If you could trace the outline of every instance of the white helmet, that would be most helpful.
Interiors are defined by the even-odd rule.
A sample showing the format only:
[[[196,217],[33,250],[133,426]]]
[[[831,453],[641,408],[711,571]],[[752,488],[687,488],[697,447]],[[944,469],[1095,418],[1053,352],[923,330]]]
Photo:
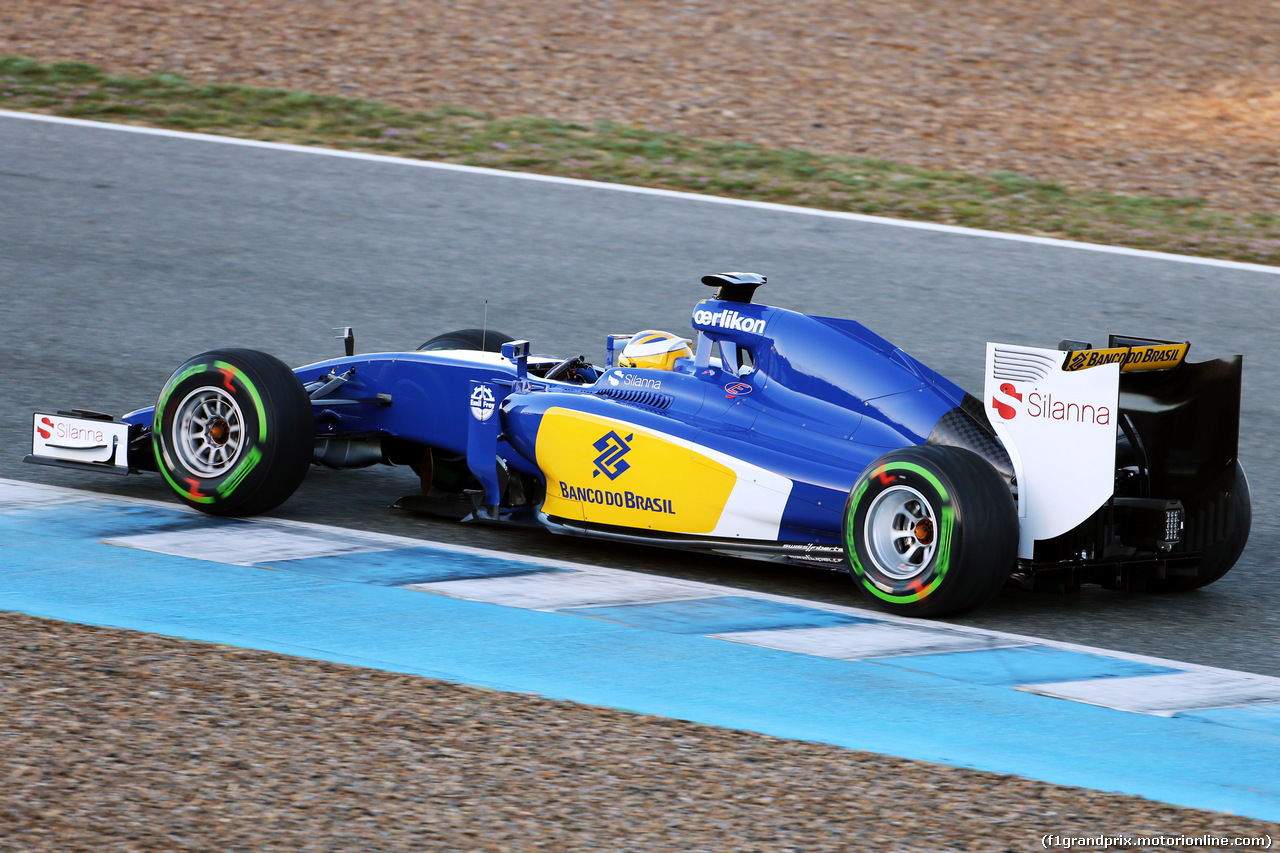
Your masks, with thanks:
[[[632,336],[624,348],[619,361],[620,366],[624,367],[673,370],[676,359],[693,357],[693,351],[689,340],[664,331],[654,330],[645,330]]]

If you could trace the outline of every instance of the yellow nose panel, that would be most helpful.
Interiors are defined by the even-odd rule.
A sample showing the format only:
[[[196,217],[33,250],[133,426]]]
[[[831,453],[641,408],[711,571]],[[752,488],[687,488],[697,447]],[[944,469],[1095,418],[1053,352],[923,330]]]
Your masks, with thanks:
[[[547,477],[547,494],[542,510],[550,515],[602,524],[685,533],[707,533],[715,529],[736,482],[734,471],[675,439],[606,418],[560,408],[550,408],[543,417],[536,444],[537,463]]]

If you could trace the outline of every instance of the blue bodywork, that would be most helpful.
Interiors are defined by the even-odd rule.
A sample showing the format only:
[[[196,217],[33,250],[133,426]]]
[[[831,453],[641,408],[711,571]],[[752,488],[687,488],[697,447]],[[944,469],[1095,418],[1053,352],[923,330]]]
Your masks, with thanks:
[[[739,460],[792,481],[775,543],[839,545],[842,513],[851,486],[866,466],[892,448],[924,444],[941,419],[964,402],[964,390],[855,321],[802,314],[761,304],[711,298],[695,305],[692,325],[700,334],[697,356],[678,361],[673,372],[611,367],[583,366],[572,382],[540,377],[555,361],[526,358],[520,346],[506,346],[508,355],[456,350],[355,355],[309,364],[294,370],[313,395],[317,440],[383,442],[426,448],[440,456],[463,457],[483,488],[475,500],[478,517],[539,523],[559,532],[680,542],[681,538],[647,531],[568,525],[539,511],[536,496],[521,513],[513,513],[503,480],[517,475],[537,487],[522,490],[526,496],[548,487],[538,454],[546,413],[552,408],[625,424]],[[492,393],[493,417],[481,421],[472,411],[473,394]],[[150,426],[153,410],[144,408],[125,417],[129,422]],[[825,563],[837,562],[829,548]]]

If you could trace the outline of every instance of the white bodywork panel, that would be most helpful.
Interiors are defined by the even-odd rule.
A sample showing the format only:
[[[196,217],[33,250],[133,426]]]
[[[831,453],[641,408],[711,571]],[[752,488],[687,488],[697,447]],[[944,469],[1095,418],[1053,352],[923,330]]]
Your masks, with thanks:
[[[1119,365],[1114,363],[1068,373],[1061,368],[1066,353],[1058,350],[988,343],[985,379],[984,404],[993,427],[1009,453],[1016,472],[1020,523],[1019,557],[1032,558],[1035,540],[1053,538],[1079,525],[1111,497],[1114,487],[1118,407]]]
[[[83,463],[94,463],[128,469],[128,452],[129,424],[101,420],[43,413],[36,413],[33,418],[32,455],[37,457]]]

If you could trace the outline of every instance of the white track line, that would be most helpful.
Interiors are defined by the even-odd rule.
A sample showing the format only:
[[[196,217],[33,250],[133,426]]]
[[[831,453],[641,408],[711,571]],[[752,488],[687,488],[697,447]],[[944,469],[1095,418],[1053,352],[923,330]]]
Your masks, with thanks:
[[[374,536],[345,531],[328,534],[318,531],[301,531],[267,524],[255,523],[208,529],[142,534],[103,539],[102,543],[194,559],[208,559],[211,554],[218,554],[217,561],[242,566],[254,566],[262,563],[346,554],[393,551],[398,547]]]
[[[794,629],[760,630],[711,635],[729,641],[816,656],[848,660],[921,655],[1015,647],[1025,643],[970,632],[964,629],[954,630],[931,623],[912,626],[873,623]]]
[[[554,611],[564,609],[600,606],[641,604],[705,598],[708,590],[696,582],[689,582],[636,573],[619,574],[576,571],[571,573],[517,575],[509,577],[428,582],[411,585],[407,588],[460,598],[534,610]],[[525,562],[517,554],[507,556]]]
[[[585,188],[663,197],[879,225],[1073,249],[1154,260],[1280,275],[1280,267],[1176,254],[1035,236],[1000,232],[935,223],[914,221],[645,187],[568,178],[382,155],[137,126],[12,111],[0,110],[0,118],[9,118],[247,147],[343,158]]]
[[[1081,702],[1130,712],[1166,716],[1192,711],[1280,702],[1280,680],[1246,673],[1216,672],[1179,672],[1175,673],[1055,683],[1030,684],[1014,687],[1019,691]]]

